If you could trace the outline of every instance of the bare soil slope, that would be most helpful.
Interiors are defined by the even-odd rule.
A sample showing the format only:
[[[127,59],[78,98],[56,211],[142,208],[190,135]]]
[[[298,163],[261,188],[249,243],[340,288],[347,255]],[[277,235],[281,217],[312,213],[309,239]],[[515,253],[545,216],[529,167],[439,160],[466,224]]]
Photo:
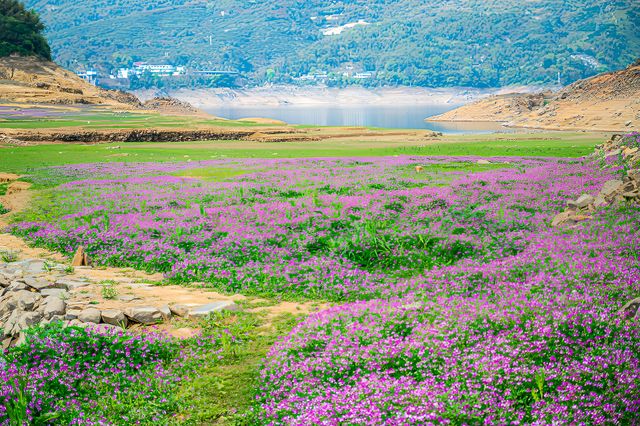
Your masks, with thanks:
[[[545,94],[533,95],[507,95],[487,98],[436,117],[429,118],[430,121],[489,121],[506,123],[507,126],[554,130],[624,131],[640,130],[640,60],[626,69],[611,73],[607,73],[576,82],[549,98]]]
[[[60,67],[54,63],[46,61],[33,57],[6,57],[0,59],[0,100],[5,103],[70,105],[77,104],[104,105],[116,109],[129,110],[141,108],[139,100],[134,96],[123,92],[104,90],[90,84],[71,72]]]
[[[640,129],[640,60],[633,65],[622,71],[602,74],[588,79],[579,81],[559,92],[554,99],[545,106],[530,113],[517,118],[511,122],[510,126],[546,129],[573,129],[607,131],[617,131],[636,130]]]
[[[551,97],[550,92],[535,94],[523,94],[515,93],[500,95],[494,95],[480,100],[440,115],[427,119],[430,121],[436,121],[453,122],[457,121],[468,122],[508,122],[536,110],[544,105],[545,100]]]

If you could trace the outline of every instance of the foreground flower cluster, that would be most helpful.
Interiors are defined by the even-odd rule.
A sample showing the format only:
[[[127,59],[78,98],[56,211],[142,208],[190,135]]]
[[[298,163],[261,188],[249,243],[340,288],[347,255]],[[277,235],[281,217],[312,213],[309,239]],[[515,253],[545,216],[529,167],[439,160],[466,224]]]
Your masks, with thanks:
[[[81,243],[98,263],[159,270],[177,282],[198,282],[227,291],[329,299],[346,303],[311,316],[272,348],[262,369],[256,412],[260,424],[280,425],[577,424],[634,424],[640,417],[640,328],[618,313],[623,303],[640,295],[640,210],[632,205],[600,211],[591,220],[571,229],[552,229],[549,224],[553,215],[582,193],[596,194],[605,181],[616,177],[617,168],[602,169],[588,162],[541,159],[493,159],[491,165],[478,165],[476,158],[397,158],[217,161],[178,164],[84,165],[56,169],[54,178],[69,181],[55,192],[55,206],[46,200],[11,230],[34,242],[70,253]],[[221,182],[189,178],[190,170],[243,167],[245,175]]]
[[[211,362],[216,359],[219,348],[216,336],[199,336],[179,342],[164,335],[153,333],[137,336],[109,329],[94,328],[64,327],[60,324],[53,324],[43,328],[35,328],[28,332],[25,343],[0,354],[0,425],[45,424],[76,425],[130,424],[163,425],[173,418],[179,406],[176,390],[182,381],[193,373],[194,367],[205,359]]]
[[[361,302],[338,307],[312,316],[272,349],[262,377],[263,389],[259,398],[265,424],[363,424],[407,425],[444,424],[633,424],[640,418],[640,330],[635,322],[626,321],[617,313],[625,301],[640,295],[640,237],[639,210],[604,218],[573,232],[546,232],[530,239],[528,248],[516,256],[479,265],[472,262],[435,270],[412,283],[416,293],[401,300]]]
[[[241,167],[232,161],[168,164],[107,164],[70,166],[56,171],[77,178],[56,190],[54,205],[45,198],[40,209],[13,228],[13,232],[39,244],[71,254],[81,244],[100,265],[129,266],[162,272],[175,282],[201,282],[225,291],[277,295],[316,297],[339,301],[397,295],[403,280],[435,266],[456,264],[460,259],[473,258],[479,262],[515,253],[527,245],[526,239],[547,223],[550,215],[575,193],[594,191],[607,177],[586,164],[553,160],[529,160],[495,159],[499,164],[479,166],[474,158],[422,158],[400,157],[332,160],[248,160],[241,164],[247,173],[233,180],[213,182],[172,175],[193,168]],[[417,165],[424,166],[423,174],[414,172]]]

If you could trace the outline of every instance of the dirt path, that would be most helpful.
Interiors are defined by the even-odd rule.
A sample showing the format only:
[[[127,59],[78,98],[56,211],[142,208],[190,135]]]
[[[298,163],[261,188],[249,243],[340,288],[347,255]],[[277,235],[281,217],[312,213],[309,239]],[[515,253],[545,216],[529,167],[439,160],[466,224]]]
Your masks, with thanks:
[[[160,273],[150,274],[130,268],[98,267],[77,267],[66,277],[72,280],[88,280],[93,284],[82,289],[82,297],[97,309],[123,309],[139,306],[160,306],[173,304],[194,305],[201,305],[221,301],[233,301],[246,311],[255,312],[265,312],[267,319],[286,313],[296,314],[308,314],[328,307],[328,305],[314,302],[277,302],[260,298],[243,296],[239,294],[227,295],[205,288],[203,282],[199,288],[197,282],[190,287],[162,284],[164,277]],[[69,260],[60,254],[43,249],[30,247],[21,239],[3,232],[0,236],[0,249],[16,253],[19,259],[42,259],[64,264],[68,264]],[[106,299],[103,294],[104,281],[109,281],[119,296],[114,299]]]

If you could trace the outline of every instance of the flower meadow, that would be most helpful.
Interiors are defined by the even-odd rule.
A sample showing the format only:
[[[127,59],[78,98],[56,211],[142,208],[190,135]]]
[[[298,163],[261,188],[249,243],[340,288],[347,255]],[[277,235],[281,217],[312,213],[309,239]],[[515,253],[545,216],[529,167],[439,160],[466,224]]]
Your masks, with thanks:
[[[49,424],[72,425],[139,424],[153,425],[166,424],[173,418],[179,403],[176,392],[181,382],[192,374],[197,363],[214,358],[219,346],[215,337],[198,336],[180,343],[156,332],[137,336],[110,329],[67,327],[55,323],[44,328],[36,328],[29,331],[25,343],[0,355],[0,425],[42,425]]]
[[[10,230],[36,244],[71,254],[81,244],[98,264],[133,267],[165,273],[167,280],[246,294],[334,301],[336,306],[310,316],[273,346],[262,367],[255,412],[260,425],[588,424],[639,424],[640,418],[640,333],[637,323],[618,314],[624,303],[640,295],[640,211],[637,206],[610,207],[593,213],[593,219],[571,228],[553,229],[550,221],[569,201],[584,193],[595,195],[606,181],[618,177],[619,166],[603,168],[587,160],[494,158],[491,164],[479,164],[475,157],[429,158],[403,156],[378,158],[221,160],[185,163],[91,164],[53,168],[47,178],[65,183],[47,193]],[[244,174],[225,180],[193,179],[191,171],[239,167]]]

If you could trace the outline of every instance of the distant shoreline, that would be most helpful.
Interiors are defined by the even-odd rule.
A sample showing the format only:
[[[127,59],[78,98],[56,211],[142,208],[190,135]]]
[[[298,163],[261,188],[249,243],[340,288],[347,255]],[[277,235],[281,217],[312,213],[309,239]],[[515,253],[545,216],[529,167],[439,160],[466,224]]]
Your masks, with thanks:
[[[183,89],[164,91],[151,89],[132,92],[144,101],[157,96],[170,96],[189,103],[198,108],[222,106],[232,107],[281,106],[295,106],[306,107],[336,105],[344,106],[381,105],[389,106],[426,105],[459,105],[466,104],[491,95],[510,93],[529,93],[541,90],[543,88],[524,86],[490,89],[462,88],[440,88],[392,87],[375,88],[349,87],[343,89],[317,86],[306,87],[278,85],[243,89],[220,88],[216,89]]]

